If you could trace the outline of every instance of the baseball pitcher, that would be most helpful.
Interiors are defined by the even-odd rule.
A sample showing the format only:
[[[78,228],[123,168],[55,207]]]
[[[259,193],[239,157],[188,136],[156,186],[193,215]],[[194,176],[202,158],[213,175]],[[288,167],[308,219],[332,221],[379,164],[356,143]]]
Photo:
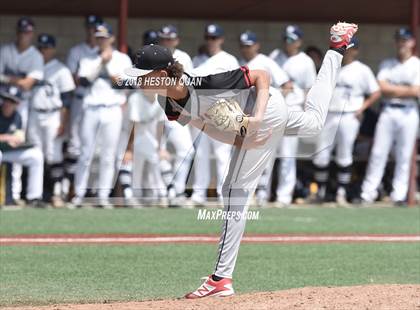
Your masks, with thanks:
[[[258,70],[250,70],[246,67],[241,67],[235,70],[201,77],[193,77],[183,72],[181,65],[174,60],[169,50],[160,46],[150,45],[138,50],[135,67],[125,69],[126,74],[137,77],[140,87],[145,90],[158,93],[158,100],[168,118],[175,120],[182,124],[190,124],[218,141],[232,145],[232,153],[229,163],[229,170],[223,182],[222,193],[225,213],[228,214],[223,224],[215,270],[198,289],[186,295],[186,298],[200,298],[208,296],[228,296],[233,294],[232,277],[242,236],[245,228],[246,216],[235,218],[229,216],[232,212],[244,214],[247,210],[256,186],[261,175],[274,154],[279,136],[286,135],[318,135],[324,124],[344,52],[350,45],[350,39],[357,30],[356,24],[338,23],[331,28],[330,50],[327,52],[315,83],[308,94],[304,111],[289,113],[288,108],[278,90],[270,87],[270,79],[266,71]],[[176,82],[169,85],[165,83],[157,87],[149,81],[169,79]]]

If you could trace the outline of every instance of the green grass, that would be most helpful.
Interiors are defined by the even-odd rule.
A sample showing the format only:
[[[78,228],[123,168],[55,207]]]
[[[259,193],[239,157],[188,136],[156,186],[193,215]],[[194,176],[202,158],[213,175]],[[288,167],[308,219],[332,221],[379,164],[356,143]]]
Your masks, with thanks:
[[[217,245],[162,245],[160,246],[92,246],[2,247],[0,253],[1,264],[0,283],[0,306],[25,304],[34,305],[59,303],[121,301],[173,297],[179,297],[200,284],[200,276],[204,276],[212,271]],[[352,244],[294,245],[250,245],[246,244],[242,246],[235,274],[235,289],[240,293],[252,291],[266,291],[307,286],[335,286],[380,283],[420,283],[420,271],[417,263],[420,259],[419,244]]]
[[[0,306],[11,305],[27,305],[138,300],[181,296],[200,285],[200,277],[211,273],[216,257],[217,245],[165,245],[157,245],[11,246],[0,246]],[[420,243],[402,243],[336,244],[242,244],[235,274],[235,289],[240,293],[252,291],[265,291],[308,286],[335,286],[378,283],[420,283]],[[0,211],[0,235],[52,233],[219,233],[221,221],[197,221],[197,210],[174,210],[149,208],[140,210],[40,210]],[[399,233],[420,234],[420,208],[353,209],[303,208],[299,209],[260,209],[260,220],[248,222],[246,232],[253,233]]]
[[[162,233],[166,234],[179,233],[219,233],[221,221],[197,221],[197,210],[148,208],[137,210],[130,209],[108,210],[38,210],[28,209],[17,211],[0,211],[0,235],[51,233]],[[355,209],[304,208],[300,209],[260,209],[260,219],[256,221],[248,221],[246,231],[250,233],[420,233],[420,208],[369,208]]]

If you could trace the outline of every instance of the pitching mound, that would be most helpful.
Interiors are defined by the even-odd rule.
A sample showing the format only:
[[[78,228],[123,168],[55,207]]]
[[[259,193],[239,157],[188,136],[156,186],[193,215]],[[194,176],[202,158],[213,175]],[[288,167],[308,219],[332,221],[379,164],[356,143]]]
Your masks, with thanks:
[[[8,309],[19,310],[66,310],[91,310],[95,309],[108,310],[133,310],[168,309],[174,310],[219,309],[239,309],[243,310],[266,309],[308,309],[312,310],[321,309],[335,309],[339,310],[352,309],[390,309],[407,310],[420,309],[420,285],[371,285],[367,286],[339,287],[311,287],[272,292],[253,293],[224,298],[210,298],[199,300],[187,300],[183,299],[120,303],[105,304],[59,305],[40,307],[14,307]]]

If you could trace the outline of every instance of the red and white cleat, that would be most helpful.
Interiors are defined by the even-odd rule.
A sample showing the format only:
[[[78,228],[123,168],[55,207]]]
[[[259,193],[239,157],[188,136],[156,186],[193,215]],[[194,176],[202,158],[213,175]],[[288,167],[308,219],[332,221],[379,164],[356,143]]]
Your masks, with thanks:
[[[229,296],[234,295],[234,291],[232,285],[232,279],[224,278],[220,281],[216,281],[212,280],[211,275],[210,276],[202,278],[206,281],[195,291],[185,295],[185,298],[190,299],[194,299],[206,297],[225,297]]]
[[[355,24],[347,23],[343,22],[339,22],[331,27],[330,32],[331,35],[330,40],[330,48],[337,49],[341,48],[345,46],[346,46],[347,49],[353,47],[350,43],[351,39],[358,29],[358,26]]]

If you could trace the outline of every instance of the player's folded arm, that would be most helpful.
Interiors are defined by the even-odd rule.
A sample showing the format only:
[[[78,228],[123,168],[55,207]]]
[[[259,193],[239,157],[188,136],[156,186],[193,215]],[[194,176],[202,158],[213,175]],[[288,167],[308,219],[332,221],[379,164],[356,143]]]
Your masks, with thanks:
[[[403,98],[418,97],[420,96],[420,85],[395,85],[385,80],[379,80],[378,83],[379,83],[382,94],[389,97],[399,97]]]

